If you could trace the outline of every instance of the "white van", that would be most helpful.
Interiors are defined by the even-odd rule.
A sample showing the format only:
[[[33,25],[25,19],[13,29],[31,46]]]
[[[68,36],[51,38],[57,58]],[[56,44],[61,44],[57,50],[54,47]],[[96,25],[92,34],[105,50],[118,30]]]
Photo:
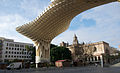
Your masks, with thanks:
[[[7,67],[7,69],[21,69],[22,67],[22,62],[16,62],[9,64]]]

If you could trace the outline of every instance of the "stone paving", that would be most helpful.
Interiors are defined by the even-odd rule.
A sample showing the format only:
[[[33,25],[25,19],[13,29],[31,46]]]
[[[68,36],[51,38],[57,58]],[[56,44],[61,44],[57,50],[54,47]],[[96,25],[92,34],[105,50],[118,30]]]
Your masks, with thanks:
[[[111,65],[111,67],[120,67],[120,63],[116,63],[118,64]]]
[[[70,68],[45,68],[33,69],[29,69],[15,70],[0,70],[0,73],[120,73],[120,67],[103,67],[105,68],[97,67],[74,67]]]

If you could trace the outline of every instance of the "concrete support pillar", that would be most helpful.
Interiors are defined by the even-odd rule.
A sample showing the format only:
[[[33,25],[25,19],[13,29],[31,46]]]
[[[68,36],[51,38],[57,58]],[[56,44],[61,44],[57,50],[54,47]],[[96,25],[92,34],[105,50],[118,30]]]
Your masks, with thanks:
[[[100,55],[101,65],[102,68],[103,66],[103,57],[104,56]]]
[[[89,61],[89,58],[87,58],[87,61]]]
[[[50,43],[49,42],[41,41],[39,42],[35,42],[36,50],[36,68],[38,68],[38,63],[42,62],[40,63],[49,62],[50,62]]]
[[[90,57],[90,62],[92,62],[92,57]]]
[[[95,57],[97,57],[97,61],[99,61],[98,56]]]
[[[95,61],[95,57],[93,57],[93,61]]]
[[[38,63],[36,63],[36,68],[38,68]]]

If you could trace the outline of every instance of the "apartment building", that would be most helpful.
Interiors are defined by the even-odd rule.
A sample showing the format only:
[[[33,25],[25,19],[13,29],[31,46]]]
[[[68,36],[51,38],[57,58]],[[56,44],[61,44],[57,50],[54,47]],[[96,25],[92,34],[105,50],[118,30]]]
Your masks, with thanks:
[[[14,59],[21,60],[31,60],[32,58],[31,57],[32,51],[28,51],[26,47],[26,46],[33,47],[33,44],[27,43],[18,42],[14,42],[14,40],[13,39],[9,39],[1,37],[0,38],[0,62],[6,62],[16,60]]]

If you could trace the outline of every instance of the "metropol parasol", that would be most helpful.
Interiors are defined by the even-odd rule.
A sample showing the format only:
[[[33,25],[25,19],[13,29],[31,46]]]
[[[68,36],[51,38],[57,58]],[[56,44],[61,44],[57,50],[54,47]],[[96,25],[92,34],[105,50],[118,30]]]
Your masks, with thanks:
[[[28,23],[23,25],[16,28],[17,31],[22,34],[31,39],[34,43],[36,47],[36,67],[38,67],[38,63],[43,62],[50,62],[50,44],[53,39],[58,35],[68,29],[69,26],[72,19],[76,16],[82,12],[95,7],[98,6],[109,3],[117,1],[117,0],[51,0],[52,3],[39,15],[41,16],[39,16],[34,20]],[[118,0],[119,2],[120,0]]]

